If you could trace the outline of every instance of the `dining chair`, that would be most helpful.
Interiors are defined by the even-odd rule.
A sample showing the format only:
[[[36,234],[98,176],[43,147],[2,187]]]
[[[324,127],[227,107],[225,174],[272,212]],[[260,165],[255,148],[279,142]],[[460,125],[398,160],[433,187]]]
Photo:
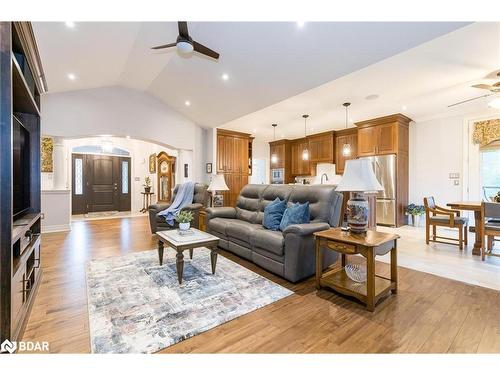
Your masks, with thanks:
[[[500,256],[499,254],[493,254],[494,238],[496,236],[500,236],[500,203],[488,202],[481,202],[481,224],[482,228],[481,249],[481,257],[484,262],[486,255],[493,256]]]
[[[437,206],[433,197],[425,197],[424,202],[426,222],[426,244],[433,242],[449,244],[456,244],[450,242],[440,241],[436,239],[441,239],[449,241],[458,241],[459,250],[463,250],[463,244],[468,245],[468,217],[460,217],[460,211],[448,209],[443,207]],[[437,226],[452,228],[458,228],[459,232],[459,239],[454,238],[438,236],[436,230]],[[430,229],[432,225],[432,240],[430,237]]]

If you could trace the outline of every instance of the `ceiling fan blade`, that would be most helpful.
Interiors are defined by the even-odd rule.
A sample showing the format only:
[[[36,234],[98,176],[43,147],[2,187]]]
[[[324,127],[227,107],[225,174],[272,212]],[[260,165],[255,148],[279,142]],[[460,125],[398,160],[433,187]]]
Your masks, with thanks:
[[[486,94],[473,98],[458,102],[447,106],[448,108],[462,104],[479,99],[488,97],[494,94],[489,93],[491,94]]]
[[[187,39],[189,39],[189,37],[187,23],[186,21],[179,21],[178,24],[179,35],[184,38]]]
[[[477,85],[473,85],[470,87],[481,89],[487,90],[491,90],[494,88],[489,85],[485,84],[475,84]]]
[[[219,57],[219,53],[218,53],[203,45],[195,41],[193,41],[194,52],[195,51],[215,59],[217,60]]]
[[[168,44],[162,45],[150,48],[152,49],[156,49],[154,50],[161,49],[177,46],[176,45],[176,43],[170,43]]]

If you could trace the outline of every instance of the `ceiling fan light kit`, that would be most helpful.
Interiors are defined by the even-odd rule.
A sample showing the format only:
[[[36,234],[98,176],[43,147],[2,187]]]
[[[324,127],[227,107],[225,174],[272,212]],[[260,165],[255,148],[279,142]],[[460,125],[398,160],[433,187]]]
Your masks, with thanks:
[[[302,152],[302,160],[306,161],[309,160],[309,152],[307,147],[307,143],[304,143],[305,146]],[[308,114],[304,114],[302,117],[304,118],[304,137],[307,137],[307,119],[309,116]]]
[[[342,155],[345,157],[349,157],[351,154],[351,146],[350,144],[346,142],[343,146],[342,149]],[[346,126],[346,130],[348,127],[348,107],[349,107],[351,103],[347,102],[342,104],[345,108],[346,118],[345,122]]]
[[[192,39],[188,32],[187,22],[183,21],[179,21],[178,26],[179,34],[175,43],[171,43],[154,47],[151,48],[155,50],[169,48],[175,46],[180,53],[184,54],[188,54],[194,51],[214,59],[217,60],[220,55],[216,52]]]
[[[488,103],[488,106],[492,108],[499,109],[500,109],[500,97],[496,97]]]

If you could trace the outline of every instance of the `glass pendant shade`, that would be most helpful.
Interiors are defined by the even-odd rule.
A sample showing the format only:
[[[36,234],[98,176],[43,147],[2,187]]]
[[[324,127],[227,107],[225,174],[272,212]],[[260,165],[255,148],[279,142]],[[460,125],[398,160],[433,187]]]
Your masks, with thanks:
[[[302,160],[306,161],[309,160],[309,152],[307,148],[305,148],[302,153]]]
[[[348,157],[351,156],[351,145],[349,143],[345,143],[347,144],[344,144],[342,150],[342,154],[344,157]]]
[[[271,164],[276,164],[278,161],[278,157],[276,153],[272,153],[271,158]],[[277,124],[272,124],[273,130],[273,141],[276,141],[276,130]]]

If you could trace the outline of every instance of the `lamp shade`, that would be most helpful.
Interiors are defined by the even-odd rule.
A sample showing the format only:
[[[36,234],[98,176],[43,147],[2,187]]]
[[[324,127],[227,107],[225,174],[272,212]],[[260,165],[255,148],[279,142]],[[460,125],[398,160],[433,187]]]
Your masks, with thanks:
[[[222,174],[214,174],[211,179],[211,181],[207,190],[210,191],[225,191],[229,190],[229,189]]]
[[[383,188],[377,179],[374,173],[372,163],[369,159],[353,159],[345,161],[345,168],[344,173],[340,182],[336,189],[338,191],[361,192],[371,192],[384,190]]]

